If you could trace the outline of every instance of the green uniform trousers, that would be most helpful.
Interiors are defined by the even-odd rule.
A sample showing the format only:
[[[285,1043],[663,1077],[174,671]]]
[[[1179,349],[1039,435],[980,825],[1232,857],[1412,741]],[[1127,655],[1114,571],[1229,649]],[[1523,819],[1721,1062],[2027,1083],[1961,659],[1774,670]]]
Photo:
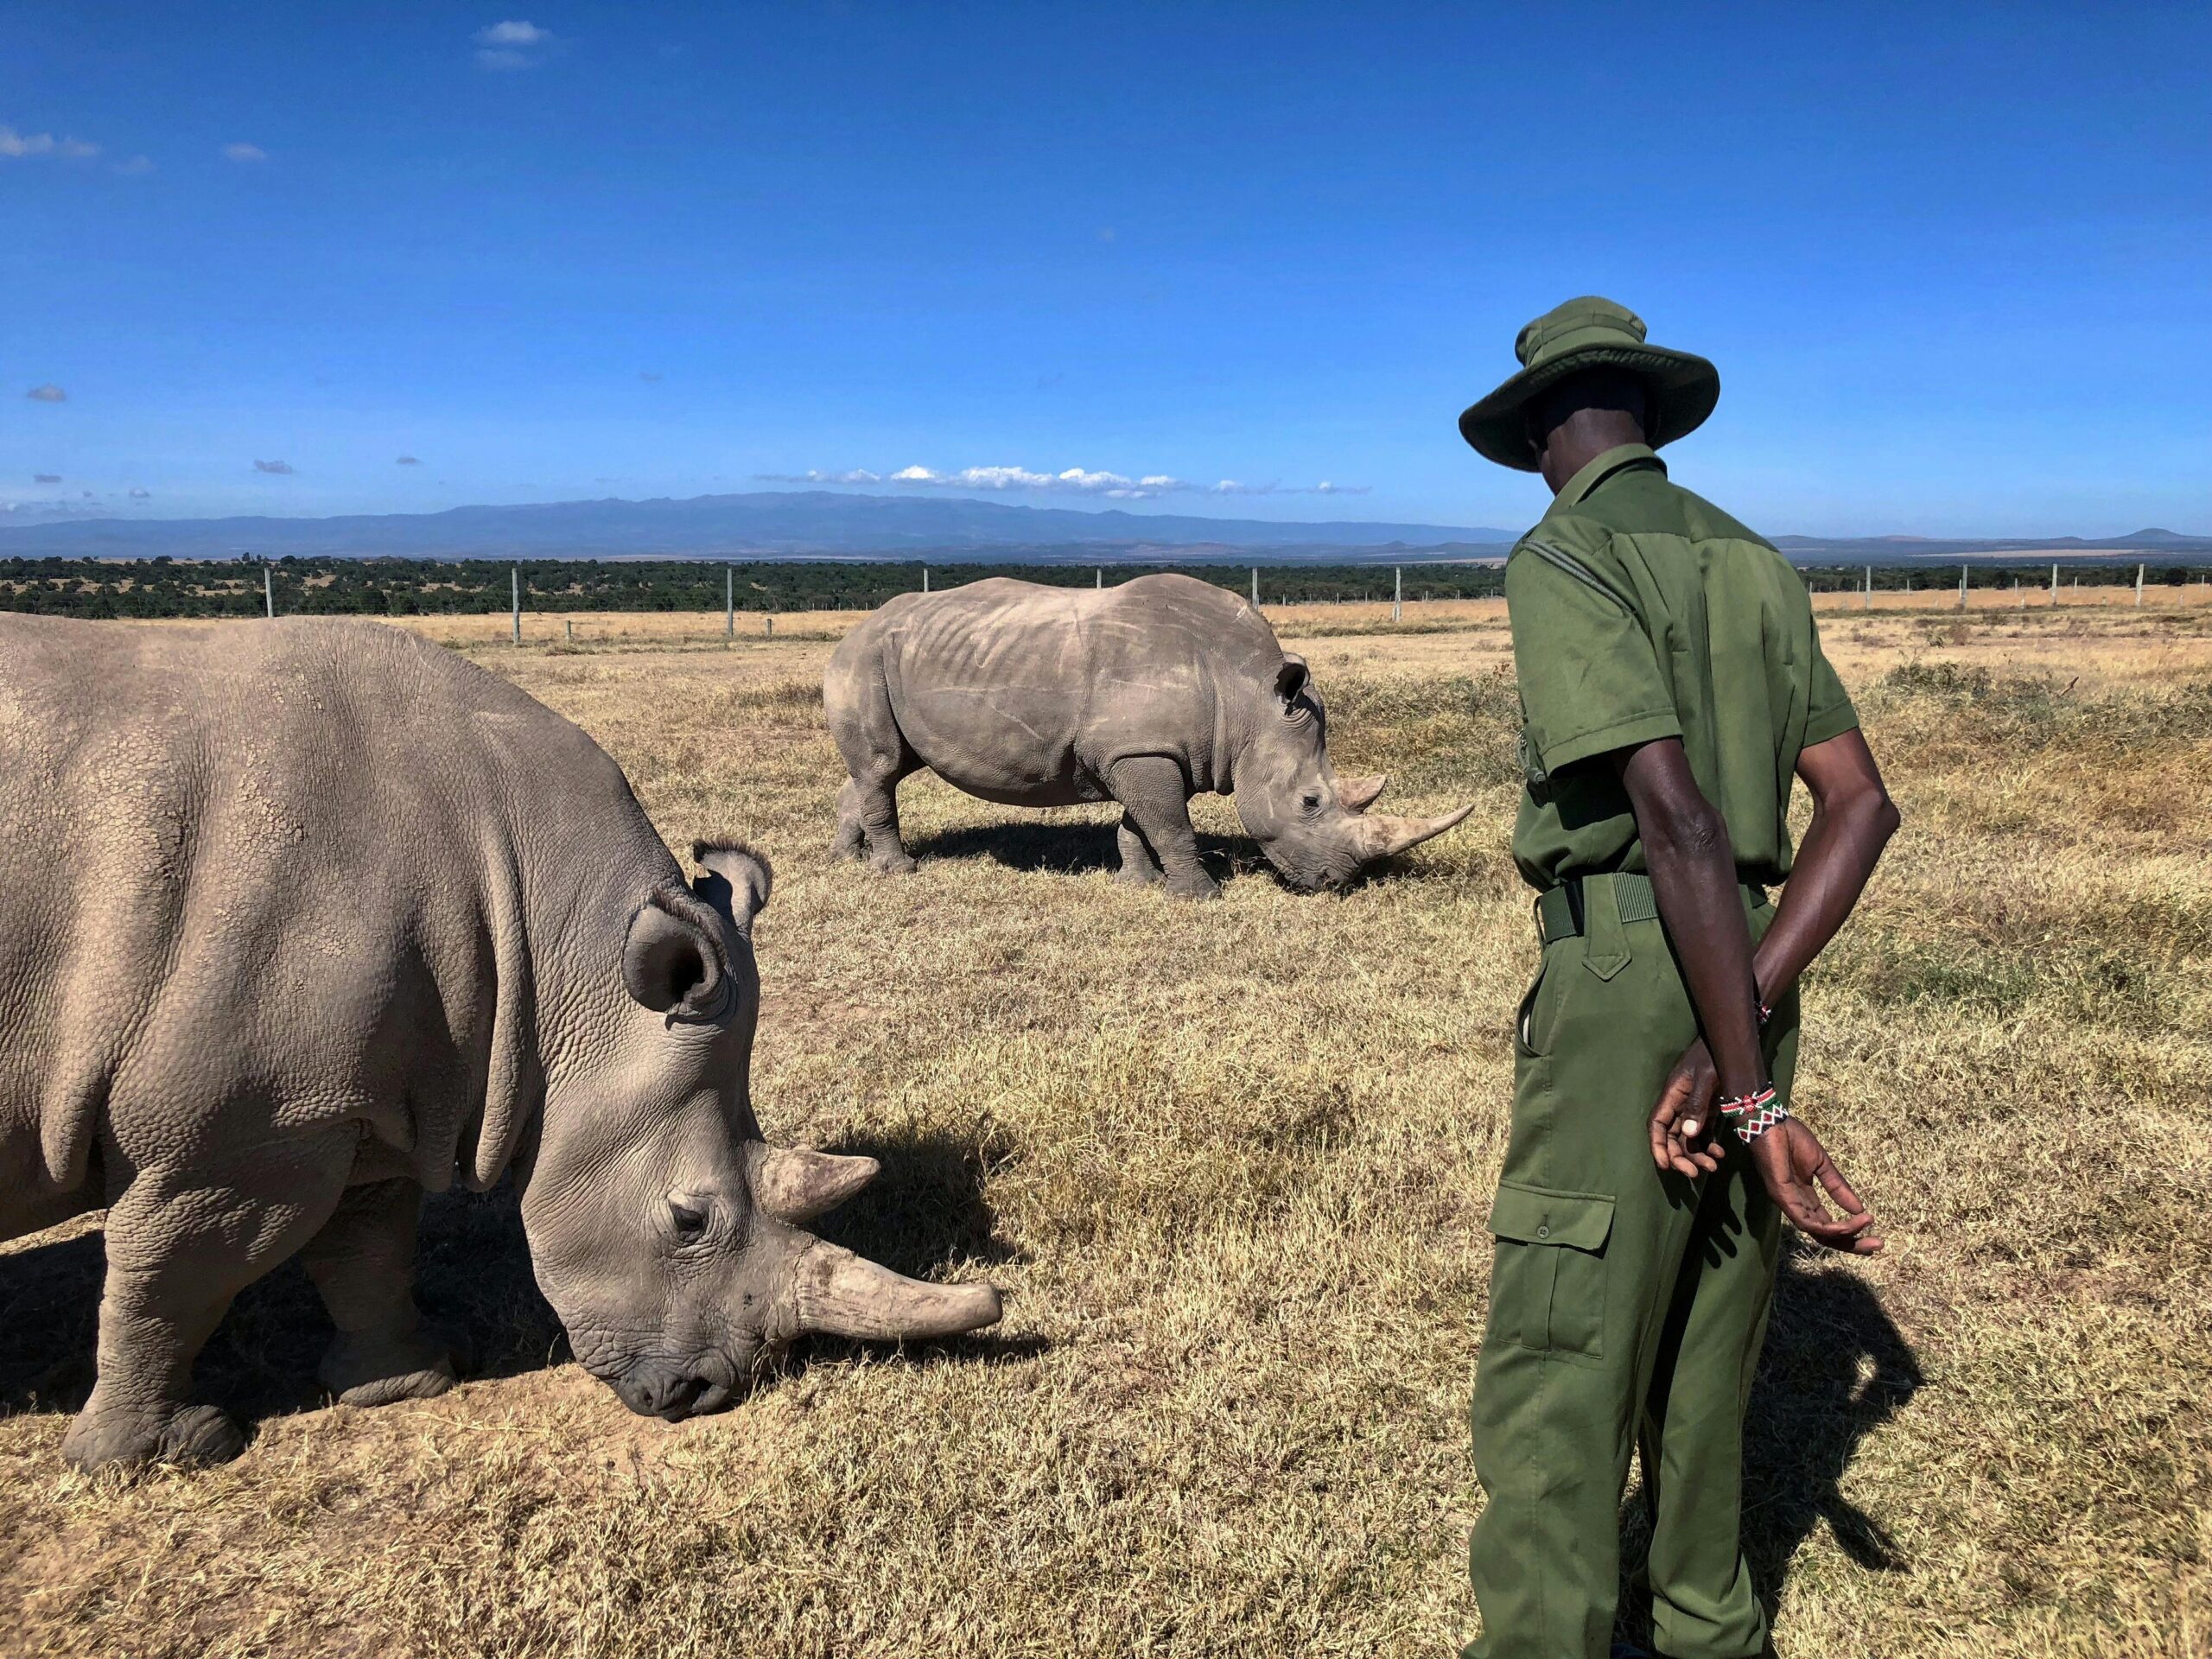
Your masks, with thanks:
[[[1743,1422],[1773,1292],[1780,1217],[1745,1157],[1732,1154],[1718,1173],[1694,1182],[1656,1169],[1649,1150],[1648,1115],[1670,1069],[1698,1033],[1693,1009],[1648,890],[1599,875],[1582,882],[1582,933],[1552,938],[1519,1017],[1510,1139],[1491,1224],[1496,1241],[1489,1315],[1470,1413],[1476,1471],[1488,1499],[1470,1541],[1471,1574],[1484,1623],[1468,1659],[1605,1659],[1619,1597],[1619,1504],[1637,1445],[1653,1529],[1648,1564],[1657,1648],[1675,1659],[1735,1659],[1759,1652],[1767,1630],[1739,1547]],[[1777,1008],[1764,1037],[1773,1081],[1786,1101],[1796,1053],[1795,995]],[[1755,938],[1772,921],[1772,909],[1753,888],[1745,897]]]

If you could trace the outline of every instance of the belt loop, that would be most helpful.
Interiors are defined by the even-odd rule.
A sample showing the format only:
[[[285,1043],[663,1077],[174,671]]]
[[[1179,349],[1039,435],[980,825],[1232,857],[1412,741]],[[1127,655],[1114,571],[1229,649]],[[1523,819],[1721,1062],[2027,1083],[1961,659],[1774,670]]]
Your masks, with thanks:
[[[1614,876],[1607,874],[1586,878],[1582,881],[1585,937],[1583,965],[1603,981],[1609,981],[1630,962],[1632,957],[1624,931]]]

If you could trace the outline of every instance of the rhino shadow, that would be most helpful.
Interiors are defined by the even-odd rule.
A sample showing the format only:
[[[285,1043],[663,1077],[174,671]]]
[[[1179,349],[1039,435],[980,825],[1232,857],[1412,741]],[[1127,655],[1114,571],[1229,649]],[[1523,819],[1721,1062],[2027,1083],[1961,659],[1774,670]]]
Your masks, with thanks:
[[[1793,1239],[1783,1255],[1767,1338],[1756,1377],[1745,1429],[1743,1546],[1757,1590],[1773,1617],[1796,1553],[1823,1520],[1840,1548],[1865,1571],[1896,1572],[1910,1566],[1895,1538],[1880,1522],[1842,1495],[1841,1484],[1861,1441],[1895,1417],[1926,1380],[1917,1354],[1890,1316],[1875,1289],[1842,1261]],[[1623,1510],[1624,1580],[1619,1635],[1629,1640],[1649,1640],[1650,1600],[1648,1586],[1637,1582],[1649,1541],[1649,1519],[1640,1481]]]
[[[915,858],[989,859],[1007,868],[1071,875],[1117,871],[1121,863],[1114,823],[1011,820],[1001,823],[949,829],[912,839],[908,849]],[[1196,837],[1200,861],[1217,880],[1247,869],[1268,867],[1252,838],[1199,832]]]
[[[505,1181],[487,1193],[450,1192],[427,1198],[419,1236],[416,1294],[426,1315],[461,1337],[469,1379],[506,1377],[562,1364],[569,1357],[565,1332],[536,1284],[513,1187]],[[929,1276],[955,1257],[996,1264],[1016,1255],[994,1237],[994,1220],[982,1194],[987,1151],[943,1136],[889,1137],[834,1149],[875,1155],[885,1166],[876,1183],[814,1230],[910,1276]],[[0,1412],[76,1413],[94,1382],[98,1307],[105,1268],[103,1232],[99,1230],[0,1255]],[[242,1293],[202,1351],[195,1370],[194,1396],[223,1405],[248,1430],[266,1418],[324,1408],[329,1398],[314,1376],[333,1327],[297,1260],[286,1262]],[[915,1349],[1010,1357],[1031,1345],[983,1336],[917,1345]],[[831,1355],[861,1351],[861,1345],[815,1338],[802,1345]]]

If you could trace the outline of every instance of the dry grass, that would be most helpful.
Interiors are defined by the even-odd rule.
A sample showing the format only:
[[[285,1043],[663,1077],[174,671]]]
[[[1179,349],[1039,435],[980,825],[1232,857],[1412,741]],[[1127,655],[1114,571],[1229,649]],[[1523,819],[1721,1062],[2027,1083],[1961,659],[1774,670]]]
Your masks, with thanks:
[[[1359,607],[1281,621],[1317,664],[1345,770],[1391,769],[1402,810],[1478,801],[1471,825],[1344,897],[1297,897],[1262,873],[1225,806],[1202,810],[1212,856],[1236,868],[1223,904],[1192,909],[1113,884],[1108,813],[1005,811],[918,779],[906,800],[921,874],[891,882],[828,861],[836,769],[812,690],[828,645],[785,637],[718,650],[691,619],[579,619],[577,652],[475,650],[607,744],[673,844],[724,830],[770,849],[780,877],[760,940],[769,989],[755,1086],[772,1133],[883,1155],[887,1174],[832,1232],[907,1269],[985,1272],[1013,1293],[1006,1325],[982,1339],[904,1355],[820,1346],[739,1410],[673,1428],[634,1419],[565,1359],[499,1198],[441,1205],[429,1230],[428,1294],[476,1328],[485,1376],[441,1401],[360,1413],[323,1405],[308,1381],[321,1319],[290,1272],[241,1301],[203,1371],[257,1421],[249,1455],[213,1472],[86,1478],[62,1468],[57,1446],[86,1381],[96,1231],[21,1241],[0,1267],[0,1650],[59,1654],[1442,1655],[1471,1630],[1460,1558],[1475,1495],[1462,1428],[1489,1265],[1484,1217],[1503,1146],[1510,1014],[1534,950],[1503,842],[1515,791],[1503,627],[1473,606],[1451,632],[1315,634]],[[1752,1426],[1751,1542],[1785,1653],[2203,1655],[2212,1641],[2212,612],[1885,612],[1827,626],[1908,816],[1885,874],[1809,991],[1805,1108],[1882,1211],[1892,1252],[1871,1264],[1790,1260]]]

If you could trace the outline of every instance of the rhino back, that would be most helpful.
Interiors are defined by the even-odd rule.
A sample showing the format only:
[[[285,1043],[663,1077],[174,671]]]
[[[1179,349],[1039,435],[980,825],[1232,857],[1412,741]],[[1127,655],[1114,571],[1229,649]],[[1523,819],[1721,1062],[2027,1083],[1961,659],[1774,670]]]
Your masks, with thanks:
[[[906,595],[886,605],[866,624],[874,670],[902,737],[919,759],[955,785],[986,798],[1026,805],[1064,804],[1101,798],[1076,752],[1093,689],[1077,593],[996,577],[938,594]]]
[[[171,629],[11,618],[0,621],[0,760],[13,782],[0,816],[0,1172],[27,1182],[39,1209],[83,1186],[96,1156],[124,1166],[95,1170],[111,1189],[147,1165],[188,1165],[207,1154],[351,1117],[407,1170],[437,1185],[484,1094],[501,965],[528,956],[531,821],[559,818],[549,793],[616,798],[644,825],[613,766],[567,722],[461,659],[380,624],[311,621]],[[620,813],[601,867],[647,857]],[[0,1231],[26,1224],[0,1199]]]
[[[1100,590],[1057,588],[995,577],[931,595],[908,594],[885,606],[852,638],[844,671],[855,680],[877,674],[903,736],[919,759],[957,785],[988,798],[1030,806],[1103,798],[1103,772],[1116,760],[1135,754],[1166,754],[1181,761],[1197,789],[1211,788],[1225,739],[1217,685],[1270,676],[1281,654],[1263,620],[1237,596],[1192,577],[1161,574]]]

